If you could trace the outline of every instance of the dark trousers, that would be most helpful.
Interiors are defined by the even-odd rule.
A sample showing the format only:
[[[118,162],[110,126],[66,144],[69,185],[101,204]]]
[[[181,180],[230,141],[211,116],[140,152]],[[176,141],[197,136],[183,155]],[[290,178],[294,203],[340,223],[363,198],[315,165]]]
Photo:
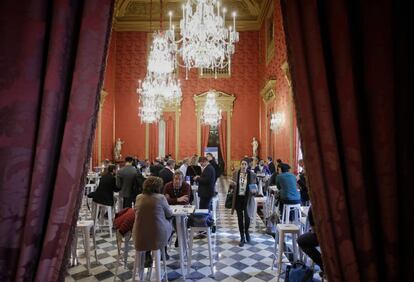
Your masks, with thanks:
[[[319,243],[315,233],[313,232],[307,232],[298,237],[297,242],[299,246],[305,254],[309,256],[321,269],[323,272],[323,266],[322,261],[321,254],[317,248],[315,248],[319,246]]]
[[[206,197],[208,198],[202,197],[200,197],[200,201],[199,206],[200,209],[208,209],[210,212],[212,209],[212,197]]]
[[[133,203],[135,203],[135,197],[124,197],[123,200],[123,208],[131,208]]]
[[[238,224],[241,238],[243,239],[244,238],[244,234],[248,234],[248,232],[250,224],[250,219],[247,212],[247,207],[243,208],[245,209],[236,209],[238,221]]]

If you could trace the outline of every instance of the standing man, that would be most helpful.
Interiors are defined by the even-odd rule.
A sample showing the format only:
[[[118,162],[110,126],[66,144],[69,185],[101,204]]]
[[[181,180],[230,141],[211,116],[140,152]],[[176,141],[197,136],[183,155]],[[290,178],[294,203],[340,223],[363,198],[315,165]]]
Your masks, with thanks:
[[[211,210],[211,205],[213,196],[214,196],[216,176],[215,175],[215,171],[212,165],[211,165],[206,157],[203,156],[199,158],[199,162],[202,168],[201,176],[195,176],[193,181],[197,181],[199,184],[198,190],[198,194],[200,198],[200,209],[207,209]]]
[[[133,158],[129,156],[125,158],[125,166],[118,171],[116,179],[116,185],[120,190],[119,194],[123,199],[123,208],[132,207],[132,203],[135,202],[135,194],[134,196],[132,190],[134,183],[135,178],[137,175],[137,170],[132,166]]]
[[[166,165],[159,173],[159,177],[163,179],[163,185],[164,183],[163,190],[165,185],[173,180],[174,170],[175,164],[175,160],[171,159],[169,159],[166,164]],[[164,190],[160,191],[163,192],[163,191]]]
[[[187,174],[187,170],[189,165],[189,158],[187,157],[186,156],[183,160],[183,162],[179,169],[182,173],[184,178]]]
[[[272,157],[270,156],[268,156],[268,166],[269,170],[272,175],[276,172],[276,168],[273,162],[272,161]]]

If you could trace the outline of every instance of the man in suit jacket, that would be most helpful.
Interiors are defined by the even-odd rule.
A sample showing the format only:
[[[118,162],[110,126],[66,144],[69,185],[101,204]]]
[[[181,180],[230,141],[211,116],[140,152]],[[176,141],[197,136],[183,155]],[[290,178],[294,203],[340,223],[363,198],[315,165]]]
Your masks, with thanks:
[[[135,202],[135,196],[132,190],[137,173],[137,170],[132,166],[133,158],[129,156],[125,158],[125,166],[118,171],[116,179],[116,185],[120,191],[119,193],[120,197],[123,197],[123,208],[131,207],[133,202]]]
[[[155,159],[152,166],[150,166],[150,172],[152,176],[159,176],[159,172],[165,167],[161,164],[161,162],[158,158],[156,159]]]
[[[162,178],[164,186],[163,187],[168,183],[172,181],[173,179],[175,163],[175,160],[171,159],[170,158],[167,162],[166,166],[159,172],[159,177]],[[163,192],[163,188],[161,192],[162,194]]]
[[[276,168],[273,162],[272,161],[272,157],[269,156],[268,159],[268,167],[271,174],[274,174],[276,172]]]
[[[198,194],[200,198],[200,209],[207,209],[211,210],[211,204],[213,196],[214,196],[216,179],[214,167],[210,164],[207,158],[203,156],[199,158],[199,162],[202,168],[201,176],[195,176],[193,180],[199,182],[198,190]]]

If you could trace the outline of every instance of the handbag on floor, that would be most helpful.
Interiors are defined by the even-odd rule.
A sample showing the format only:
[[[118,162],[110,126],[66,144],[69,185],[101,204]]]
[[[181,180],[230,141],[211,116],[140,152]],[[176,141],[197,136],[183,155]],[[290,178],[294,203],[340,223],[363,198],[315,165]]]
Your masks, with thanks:
[[[210,212],[205,214],[201,213],[193,213],[188,216],[188,226],[193,227],[210,227],[214,224],[214,220]]]
[[[304,263],[300,261],[295,261],[292,265],[288,265],[286,268],[286,275],[285,282],[312,282],[314,281],[313,277],[313,273],[312,269],[304,264]]]
[[[232,208],[233,197],[233,193],[231,190],[231,192],[229,191],[226,196],[225,204],[225,208],[230,209]]]

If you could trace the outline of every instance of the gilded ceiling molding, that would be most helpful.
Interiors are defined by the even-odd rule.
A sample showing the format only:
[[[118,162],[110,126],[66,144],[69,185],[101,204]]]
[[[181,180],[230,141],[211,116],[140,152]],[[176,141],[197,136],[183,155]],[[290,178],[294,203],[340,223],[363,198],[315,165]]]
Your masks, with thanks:
[[[271,101],[273,101],[276,97],[275,87],[276,85],[276,80],[270,79],[272,80],[268,80],[266,84],[262,90],[261,90],[260,94],[262,97],[265,104],[266,104]]]
[[[116,2],[113,25],[114,31],[150,31],[150,11],[151,9],[149,0],[117,0]],[[271,3],[273,3],[273,0],[242,0],[238,1],[231,1],[224,3],[228,11],[237,11],[237,29],[240,31],[245,31],[260,30],[262,24],[270,8]],[[172,22],[178,30],[182,12],[181,6],[183,1],[178,0],[170,0],[164,2],[164,11],[173,11],[173,17]],[[160,21],[160,7],[158,2],[154,2],[152,8],[152,22],[151,26],[153,31],[159,29]],[[229,17],[226,22],[227,24],[231,24],[231,18]],[[166,19],[168,18],[164,17],[164,24],[167,24]]]
[[[269,11],[273,5],[273,0],[266,0],[264,1],[263,1],[260,9],[260,13],[258,18],[258,22],[259,30],[263,23]]]

